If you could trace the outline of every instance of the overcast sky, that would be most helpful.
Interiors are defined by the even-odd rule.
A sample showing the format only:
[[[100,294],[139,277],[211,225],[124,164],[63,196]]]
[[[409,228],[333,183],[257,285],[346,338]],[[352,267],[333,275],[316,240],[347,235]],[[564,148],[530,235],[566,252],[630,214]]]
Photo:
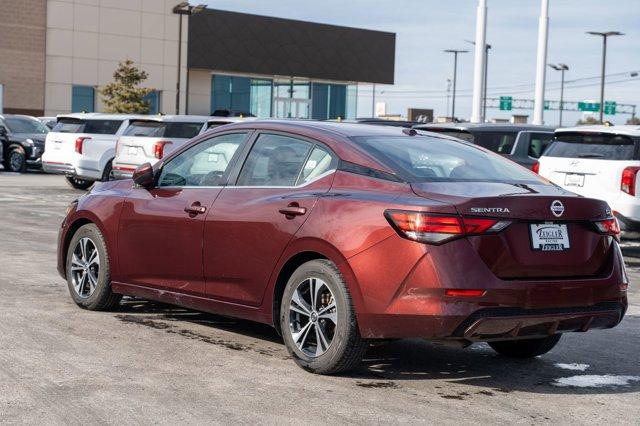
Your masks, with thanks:
[[[206,2],[212,8],[394,32],[397,36],[395,82],[393,86],[377,85],[377,100],[387,101],[387,112],[405,114],[408,107],[434,108],[436,115],[446,115],[446,79],[452,77],[453,60],[450,54],[442,53],[444,49],[470,49],[469,53],[459,58],[456,116],[468,118],[470,114],[473,65],[473,47],[465,39],[474,40],[477,0],[211,0]],[[640,76],[633,78],[629,74],[640,69],[640,0],[550,0],[550,17],[548,63],[564,62],[571,68],[566,75],[567,80],[582,79],[565,85],[565,100],[599,99],[599,79],[600,72],[602,38],[588,35],[584,31],[621,31],[627,35],[610,39],[607,57],[607,74],[617,74],[608,78],[611,82],[606,89],[605,98],[619,103],[640,104]],[[538,21],[540,9],[540,0],[488,0],[488,23],[487,42],[493,46],[489,58],[489,96],[511,95],[515,98],[533,98]],[[360,89],[358,116],[371,116],[371,86],[362,85]],[[547,99],[555,100],[559,98],[560,73],[549,69],[547,73]],[[546,111],[545,123],[557,124],[558,111]],[[581,117],[580,113],[565,112],[565,124],[572,124]],[[488,117],[509,117],[510,113],[491,108],[487,113]],[[629,116],[617,114],[606,118],[616,123],[623,123]],[[532,115],[532,111],[513,111],[519,113]]]

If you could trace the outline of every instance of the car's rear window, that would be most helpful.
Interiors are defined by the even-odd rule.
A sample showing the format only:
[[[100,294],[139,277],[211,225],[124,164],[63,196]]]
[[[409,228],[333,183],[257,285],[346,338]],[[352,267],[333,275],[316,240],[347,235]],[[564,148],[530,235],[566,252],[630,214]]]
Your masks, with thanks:
[[[81,133],[94,134],[115,135],[122,124],[123,120],[94,120],[66,118],[60,118],[52,130],[53,132],[68,133]]]
[[[441,134],[453,137],[470,142],[474,142],[474,138],[473,134],[465,130],[447,129],[435,129],[425,128],[420,130],[422,130],[431,132],[435,132]]]
[[[477,147],[468,143],[441,138],[417,135],[419,136],[392,136],[354,137],[353,139],[370,153],[395,171],[398,175],[411,182],[423,182],[427,181],[446,182],[450,181],[459,182],[494,182],[517,183],[541,183],[541,179],[535,174],[511,161]]]
[[[479,132],[475,132],[473,142],[478,145],[501,154],[510,154],[518,134],[518,131],[503,132],[505,131],[483,131]]]
[[[601,133],[577,133],[564,132],[556,134],[555,140],[545,152],[543,156],[553,157],[576,158],[584,158],[608,160],[633,160],[635,155],[635,145],[634,141],[631,137],[620,135]]]
[[[188,139],[195,137],[201,130],[203,123],[162,122],[152,121],[133,121],[124,132],[126,136],[149,137],[183,138]]]
[[[207,128],[208,130],[213,129],[219,127],[223,125],[229,124],[229,122],[215,121],[213,122],[209,122],[207,126]]]

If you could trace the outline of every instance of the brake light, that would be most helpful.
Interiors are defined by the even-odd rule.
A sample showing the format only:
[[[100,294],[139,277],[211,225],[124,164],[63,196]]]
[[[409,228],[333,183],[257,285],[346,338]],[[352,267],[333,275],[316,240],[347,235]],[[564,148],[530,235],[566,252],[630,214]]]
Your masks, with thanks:
[[[169,144],[173,143],[169,141],[159,141],[154,144],[153,151],[153,155],[158,159],[162,159],[164,154],[164,146],[168,144]]]
[[[116,147],[115,151],[117,152],[115,154],[117,157],[120,152],[121,147],[121,143],[122,143],[120,138],[119,137],[116,143]]]
[[[89,137],[81,137],[83,136],[79,137],[75,140],[75,151],[80,154],[84,153],[83,152],[83,145],[85,140],[92,139]]]
[[[638,171],[640,170],[640,167],[635,166],[631,166],[625,168],[622,173],[620,187],[622,191],[630,195],[635,196],[636,179]]]
[[[452,297],[481,297],[486,294],[486,290],[472,289],[445,289],[445,296]]]
[[[534,173],[539,174],[540,165],[539,161],[536,161],[531,167],[531,169]]]
[[[599,232],[603,234],[612,236],[619,240],[620,232],[621,232],[618,220],[614,217],[599,221],[594,222],[594,223]]]
[[[449,215],[410,211],[387,210],[384,215],[390,223],[402,237],[419,242],[431,244],[439,244],[468,235],[473,235],[499,232],[508,226],[511,222],[497,219],[469,217],[463,217],[456,215]]]

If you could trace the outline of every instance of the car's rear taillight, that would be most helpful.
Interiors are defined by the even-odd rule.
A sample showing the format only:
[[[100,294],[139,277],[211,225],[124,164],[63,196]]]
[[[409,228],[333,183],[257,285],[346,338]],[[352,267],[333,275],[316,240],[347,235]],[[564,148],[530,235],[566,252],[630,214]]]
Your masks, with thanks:
[[[640,170],[640,167],[635,166],[627,167],[623,170],[620,185],[620,189],[624,192],[630,195],[635,196],[636,179],[638,171]]]
[[[121,146],[122,143],[120,138],[119,137],[116,143],[115,154],[117,157],[119,153],[120,152]]]
[[[387,210],[384,215],[400,236],[414,241],[431,244],[439,244],[468,235],[474,235],[499,232],[508,226],[512,222],[490,218],[464,217],[458,215],[436,214],[412,211],[392,210]]]
[[[599,232],[603,234],[612,236],[618,240],[619,240],[621,230],[618,221],[615,217],[613,217],[600,221],[595,221],[594,223]]]
[[[83,148],[85,140],[87,140],[91,139],[90,137],[86,137],[80,136],[82,137],[78,137],[75,141],[75,151],[80,154],[84,153],[83,152]]]
[[[531,169],[534,173],[539,174],[540,165],[539,161],[536,161],[531,167]]]
[[[153,151],[153,153],[154,157],[158,159],[162,159],[164,154],[164,146],[168,144],[169,144],[173,143],[169,141],[159,141],[154,144]]]

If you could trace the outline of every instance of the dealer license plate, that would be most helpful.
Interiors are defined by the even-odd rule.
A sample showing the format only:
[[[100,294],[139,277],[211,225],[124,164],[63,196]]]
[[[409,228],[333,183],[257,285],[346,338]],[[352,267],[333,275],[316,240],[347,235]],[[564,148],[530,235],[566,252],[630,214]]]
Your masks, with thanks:
[[[558,224],[550,222],[545,222],[547,223],[530,224],[530,231],[532,246],[532,250],[549,251],[563,251],[570,248],[570,243],[568,231],[566,224]]]
[[[567,173],[565,177],[565,186],[569,186],[582,187],[584,186],[585,174]]]
[[[129,146],[128,149],[128,155],[137,155],[138,149],[138,147],[134,146]]]

